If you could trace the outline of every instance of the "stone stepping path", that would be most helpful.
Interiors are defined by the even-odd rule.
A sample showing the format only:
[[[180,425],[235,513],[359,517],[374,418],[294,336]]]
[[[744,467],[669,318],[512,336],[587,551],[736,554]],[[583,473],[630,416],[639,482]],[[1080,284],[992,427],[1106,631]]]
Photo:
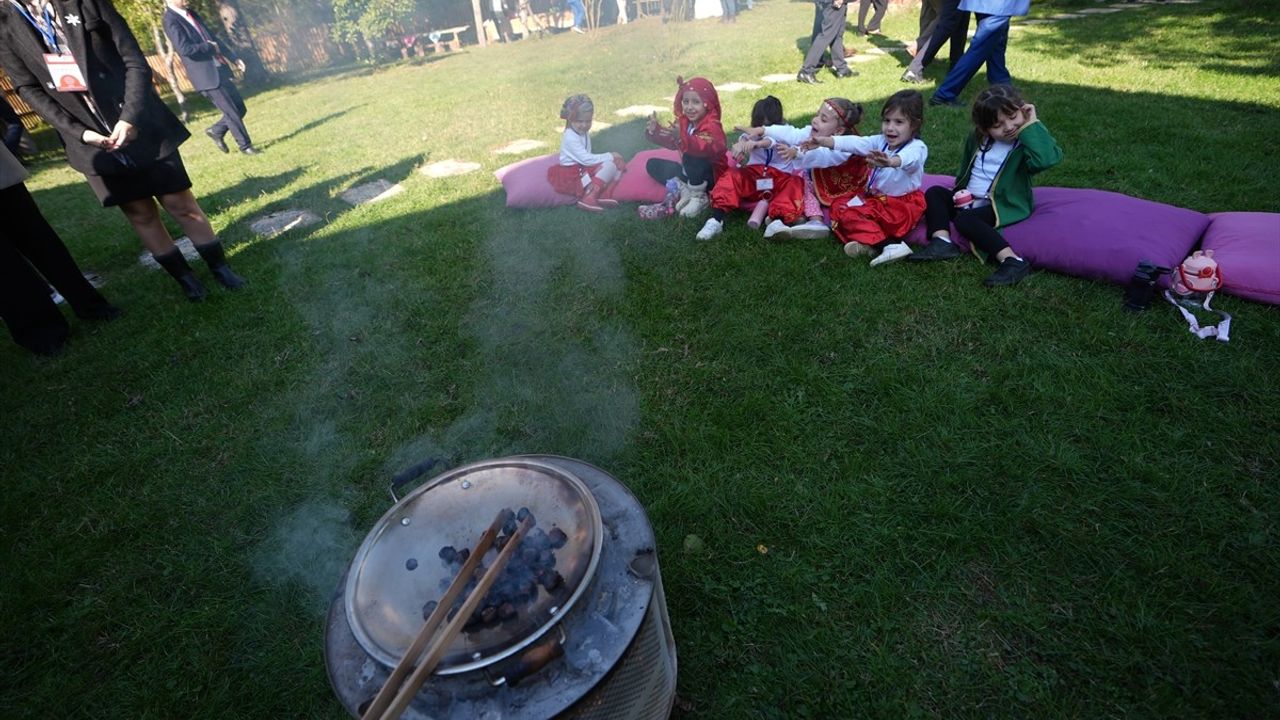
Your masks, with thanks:
[[[718,92],[727,93],[737,92],[743,90],[753,90],[760,89],[761,86],[756,84],[736,82],[731,82],[715,86]]]
[[[548,146],[546,142],[530,139],[518,139],[507,144],[492,151],[495,154],[519,154]]]
[[[797,76],[793,73],[791,74],[772,74],[760,77],[760,80],[767,83],[795,82]]]
[[[662,112],[670,110],[670,106],[665,107],[661,107],[650,105],[633,105],[615,111],[615,115],[623,117],[634,116],[646,117],[655,112]]]
[[[447,159],[427,164],[419,169],[420,174],[433,178],[441,178],[466,174],[480,169],[481,165],[475,162],[469,162]]]
[[[95,271],[89,270],[84,270],[82,274],[86,281],[95,289],[101,289],[106,283],[105,277]],[[54,289],[51,296],[55,304],[64,304],[66,301],[64,297]]]
[[[198,262],[201,258],[188,236],[182,236],[175,241],[175,243],[182,253],[184,258],[190,263]],[[148,269],[153,270],[160,270],[161,268],[149,251],[143,250],[138,257],[139,264]]]
[[[355,186],[340,194],[340,198],[353,206],[372,203],[387,199],[404,192],[404,187],[399,184],[393,184],[381,178],[361,185]]]
[[[264,237],[270,238],[292,229],[310,226],[318,223],[322,220],[314,213],[308,210],[291,209],[268,214],[251,222],[250,229],[257,234]]]

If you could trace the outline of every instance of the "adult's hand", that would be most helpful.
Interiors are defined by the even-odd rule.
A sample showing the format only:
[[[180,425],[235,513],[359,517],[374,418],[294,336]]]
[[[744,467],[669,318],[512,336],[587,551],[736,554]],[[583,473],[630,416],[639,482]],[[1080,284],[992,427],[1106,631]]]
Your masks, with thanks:
[[[110,146],[106,149],[116,150],[121,149],[134,140],[137,136],[137,132],[133,125],[123,120],[119,120],[116,124],[111,134],[108,139]]]

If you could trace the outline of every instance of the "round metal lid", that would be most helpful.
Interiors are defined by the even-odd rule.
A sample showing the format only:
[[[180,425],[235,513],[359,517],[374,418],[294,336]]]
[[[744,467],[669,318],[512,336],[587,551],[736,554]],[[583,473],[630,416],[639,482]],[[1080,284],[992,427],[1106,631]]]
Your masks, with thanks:
[[[584,592],[597,566],[603,537],[600,509],[585,483],[565,469],[531,459],[511,458],[478,463],[454,469],[426,482],[391,508],[376,524],[353,558],[346,586],[346,616],[357,642],[375,659],[388,666],[396,666],[425,621],[424,606],[438,601],[460,568],[461,560],[448,561],[448,547],[458,552],[472,548],[499,511],[528,509],[537,523],[503,573],[525,589],[513,602],[514,616],[472,626],[461,632],[434,672],[441,675],[465,672],[497,662],[527,647],[552,628]],[[531,573],[535,578],[531,595],[526,581]],[[537,548],[537,556],[522,553],[526,547]],[[492,562],[487,557],[476,577]],[[547,537],[555,538],[554,546],[547,548]],[[551,564],[560,577],[552,581]]]

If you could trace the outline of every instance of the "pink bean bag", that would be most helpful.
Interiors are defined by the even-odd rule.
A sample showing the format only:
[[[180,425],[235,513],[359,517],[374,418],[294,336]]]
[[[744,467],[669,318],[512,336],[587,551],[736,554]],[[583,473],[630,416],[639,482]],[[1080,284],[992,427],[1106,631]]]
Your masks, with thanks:
[[[1223,283],[1222,291],[1247,299],[1273,304],[1280,304],[1280,214],[1257,212],[1230,212],[1210,214],[1210,225],[1203,235],[1202,250],[1214,250],[1213,258],[1218,264]]]
[[[665,187],[649,176],[646,170],[647,161],[652,158],[658,158],[679,162],[679,155],[678,151],[662,148],[639,151],[627,163],[627,167],[614,189],[612,197],[620,202],[654,203],[662,201],[665,195]]]
[[[547,179],[547,170],[559,162],[559,153],[525,159],[498,169],[494,173],[506,192],[506,206],[510,208],[547,208],[575,204],[576,198],[556,192]]]
[[[1014,250],[1036,267],[1075,276],[1123,284],[1128,282],[1139,262],[1144,260],[1167,267],[1176,267],[1191,251],[1210,222],[1209,215],[1116,193],[1091,189],[1038,187],[1034,189],[1035,209],[1030,218],[1000,230]],[[935,185],[951,186],[954,179],[948,176],[926,175],[923,185],[926,190]],[[924,244],[927,240],[923,220],[906,238],[909,243]],[[952,226],[952,235],[966,251],[970,245]],[[1162,278],[1162,285],[1168,286],[1168,276]]]

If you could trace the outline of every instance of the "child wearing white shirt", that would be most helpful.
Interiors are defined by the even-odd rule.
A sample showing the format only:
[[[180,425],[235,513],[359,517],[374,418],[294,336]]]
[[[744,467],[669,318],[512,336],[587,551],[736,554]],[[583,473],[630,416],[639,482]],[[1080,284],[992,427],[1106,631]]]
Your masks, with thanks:
[[[912,252],[905,242],[893,240],[905,237],[919,222],[925,210],[925,198],[921,189],[928,148],[918,137],[923,121],[924,98],[918,91],[906,90],[896,93],[887,100],[882,111],[882,134],[870,136],[846,135],[814,138],[802,145],[802,149],[828,148],[865,157],[871,169],[864,190],[831,207],[831,224],[847,255],[854,256],[879,251],[870,264],[876,266],[906,257]]]
[[[557,192],[578,198],[577,205],[581,209],[598,212],[618,204],[610,195],[625,166],[625,162],[619,153],[593,153],[589,134],[594,115],[594,105],[587,95],[577,94],[565,100],[559,115],[567,123],[562,135],[559,164],[548,169],[548,181]]]

